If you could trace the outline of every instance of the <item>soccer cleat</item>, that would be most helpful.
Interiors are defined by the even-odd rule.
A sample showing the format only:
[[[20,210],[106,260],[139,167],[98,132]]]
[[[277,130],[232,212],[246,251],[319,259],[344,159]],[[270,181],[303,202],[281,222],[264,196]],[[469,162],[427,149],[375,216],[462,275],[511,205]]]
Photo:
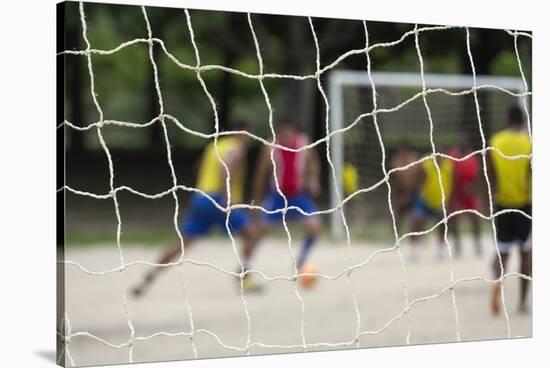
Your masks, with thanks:
[[[138,298],[142,296],[144,291],[144,288],[140,286],[136,286],[138,287],[134,287],[131,291],[131,293],[134,298]]]
[[[137,298],[142,297],[149,285],[153,282],[154,278],[154,273],[150,273],[145,276],[145,277],[142,283],[135,287],[131,290],[131,293],[134,298]]]
[[[249,293],[258,293],[263,291],[263,286],[255,280],[256,279],[249,274],[246,274],[243,279],[242,288],[243,286],[243,291]]]

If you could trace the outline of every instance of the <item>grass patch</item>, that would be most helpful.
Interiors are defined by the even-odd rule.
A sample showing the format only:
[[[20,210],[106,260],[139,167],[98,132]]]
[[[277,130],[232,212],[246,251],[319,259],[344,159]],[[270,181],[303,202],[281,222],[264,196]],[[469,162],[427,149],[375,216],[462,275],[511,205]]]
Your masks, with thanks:
[[[169,244],[177,240],[177,235],[174,229],[145,228],[143,229],[129,229],[121,233],[121,243],[125,246],[132,246],[134,245],[155,247]],[[357,223],[349,224],[351,241],[385,243],[393,244],[394,239],[393,230],[391,224],[387,222],[372,222],[362,225]],[[112,231],[94,230],[72,232],[66,233],[65,244],[70,247],[112,246],[116,244],[116,233]],[[305,235],[304,229],[300,224],[290,223],[289,228],[293,242],[301,241]],[[282,226],[274,226],[267,237],[286,241],[287,236]],[[471,235],[471,227],[468,221],[461,221],[459,224],[459,232],[464,235]],[[327,223],[323,228],[319,237],[325,240],[330,238],[330,227]],[[216,239],[228,238],[223,234],[221,230],[217,229],[209,233],[208,237],[212,237]],[[489,233],[491,230],[491,224],[487,221],[481,221],[482,233]],[[345,244],[345,238],[340,241],[337,244]],[[405,227],[404,231],[410,231],[409,227]],[[425,226],[432,226],[430,223]]]

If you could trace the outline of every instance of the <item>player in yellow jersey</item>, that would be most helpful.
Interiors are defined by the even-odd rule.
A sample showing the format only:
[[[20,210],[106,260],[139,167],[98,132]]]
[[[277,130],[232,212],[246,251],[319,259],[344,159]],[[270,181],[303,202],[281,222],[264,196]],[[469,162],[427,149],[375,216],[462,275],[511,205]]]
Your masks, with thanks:
[[[422,231],[425,223],[431,218],[440,221],[443,217],[442,205],[444,196],[446,207],[452,194],[453,180],[453,164],[452,160],[438,156],[437,161],[441,175],[441,183],[440,185],[439,176],[433,159],[427,160],[422,163],[422,170],[420,174],[420,187],[413,204],[412,217],[412,231],[417,232]],[[441,259],[445,253],[443,238],[444,232],[444,227],[440,225],[438,229],[439,237],[439,242],[437,250],[437,256]],[[417,245],[418,237],[411,237],[412,244],[410,255],[413,261],[416,259]],[[443,193],[441,190],[442,183]]]
[[[359,187],[359,174],[357,168],[352,163],[346,162],[343,168],[342,177],[344,192],[345,196],[349,196],[357,191]]]
[[[194,193],[191,198],[190,203],[180,224],[180,228],[186,251],[187,251],[194,240],[207,234],[211,226],[218,226],[226,233],[226,213],[217,206],[226,207],[230,195],[230,204],[242,203],[248,138],[246,135],[221,136],[217,142],[217,155],[215,142],[209,142],[202,155],[196,188],[207,195],[198,192]],[[229,218],[229,231],[242,237],[243,246],[242,259],[245,272],[248,268],[256,240],[257,233],[251,225],[248,214],[244,208],[232,209]],[[181,255],[181,245],[178,241],[163,252],[158,262],[160,264],[170,263]],[[143,281],[133,291],[134,296],[140,296],[154,280],[159,272],[164,268],[154,267],[145,277]],[[257,291],[261,288],[246,275],[244,284],[245,290]],[[226,170],[220,161],[220,158],[225,164],[229,172],[230,190],[226,189]],[[244,126],[241,122],[232,126],[233,130],[243,130]]]
[[[531,216],[531,167],[529,158],[507,159],[495,151],[490,151],[489,171],[493,188],[495,207],[496,212],[508,209],[519,210]],[[496,217],[496,233],[498,250],[505,269],[511,248],[515,245],[520,245],[520,273],[531,276],[532,249],[531,230],[531,220],[522,214],[517,212],[502,213]],[[531,141],[525,130],[525,120],[523,112],[519,106],[513,106],[509,111],[509,117],[507,127],[493,136],[488,144],[508,156],[531,155]],[[527,296],[529,281],[524,279],[520,279],[520,293],[519,312],[527,312]],[[500,312],[501,284],[495,283],[491,300],[491,308],[494,315]],[[496,279],[501,276],[500,264],[496,256],[494,263],[494,272]]]

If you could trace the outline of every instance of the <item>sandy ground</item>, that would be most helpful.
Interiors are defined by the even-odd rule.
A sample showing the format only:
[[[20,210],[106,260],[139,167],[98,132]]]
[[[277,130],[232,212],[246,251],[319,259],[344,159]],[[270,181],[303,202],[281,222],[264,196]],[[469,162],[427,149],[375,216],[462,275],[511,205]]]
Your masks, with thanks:
[[[226,345],[243,349],[247,339],[247,321],[236,280],[219,271],[205,266],[185,264],[183,272],[187,293],[183,294],[181,270],[168,269],[143,298],[128,300],[128,316],[124,312],[122,300],[121,275],[117,272],[100,276],[90,275],[71,265],[66,265],[66,311],[74,333],[85,331],[113,344],[125,344],[130,336],[128,317],[135,328],[135,337],[149,336],[158,332],[177,333],[190,331],[190,321],[185,302],[186,296],[192,313],[194,328],[212,331]],[[445,292],[439,297],[414,304],[407,315],[401,314],[405,305],[401,264],[397,251],[379,254],[367,264],[355,270],[350,277],[352,288],[356,296],[360,315],[360,331],[373,331],[384,328],[379,333],[362,335],[359,339],[359,347],[374,347],[406,344],[408,320],[410,323],[410,344],[457,341],[455,315],[450,292]],[[245,294],[250,316],[250,344],[302,345],[301,325],[302,308],[292,282],[259,280],[265,286],[263,294]],[[299,289],[305,305],[304,333],[307,344],[349,342],[354,340],[357,323],[352,297],[345,276],[334,280],[319,279],[314,289]],[[460,337],[463,341],[504,338],[508,335],[504,315],[497,317],[491,316],[488,305],[491,284],[481,281],[459,283],[455,288]],[[448,260],[438,261],[435,256],[435,243],[430,239],[425,239],[421,247],[420,258],[415,262],[409,260],[405,248],[405,278],[409,301],[436,294],[450,284],[450,265]],[[134,341],[132,354],[134,362],[187,359],[193,359],[191,340],[188,336],[168,336],[162,335],[143,341]],[[129,347],[112,348],[87,336],[75,336],[67,346],[77,366],[129,362]],[[286,241],[278,239],[265,239],[256,255],[253,267],[270,276],[291,275],[291,263]],[[115,246],[69,248],[65,257],[95,272],[119,266],[119,256]],[[213,264],[234,272],[237,265],[231,245],[224,239],[209,239],[195,245],[187,256],[192,259]],[[465,239],[463,257],[454,260],[455,279],[479,276],[491,278],[489,264],[495,252],[491,241],[486,238],[483,258],[475,257],[470,243]],[[350,265],[345,244],[336,245],[325,239],[314,250],[309,261],[323,274],[335,275]],[[512,277],[505,282],[505,293],[511,325],[512,336],[531,336],[531,315],[517,313],[519,279]],[[223,348],[213,336],[197,332],[193,338],[198,358],[243,355],[241,351]],[[125,246],[124,250],[125,262],[140,260],[155,262],[160,248]],[[353,263],[360,263],[376,251],[389,245],[352,242]],[[124,271],[128,289],[141,278],[148,266],[136,265]],[[252,345],[249,354],[260,354],[302,351],[300,347],[287,348]],[[515,253],[510,260],[510,271],[518,270],[518,259]],[[307,350],[324,350],[337,347],[313,346]],[[355,348],[356,344],[336,348]]]

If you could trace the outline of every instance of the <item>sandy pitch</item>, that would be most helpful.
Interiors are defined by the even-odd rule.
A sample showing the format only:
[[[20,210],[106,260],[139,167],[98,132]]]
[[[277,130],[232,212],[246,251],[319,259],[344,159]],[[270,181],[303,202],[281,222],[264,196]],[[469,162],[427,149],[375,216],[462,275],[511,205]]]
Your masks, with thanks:
[[[121,344],[129,341],[130,333],[123,307],[120,272],[97,276],[89,275],[71,265],[66,265],[66,310],[72,326],[72,333],[86,331],[113,344]],[[227,345],[242,348],[246,345],[247,322],[237,282],[229,276],[209,267],[185,264],[183,272],[195,329],[205,329],[213,332]],[[403,277],[398,252],[377,254],[370,263],[354,271],[350,277],[359,308],[361,332],[380,330],[393,318],[400,315],[404,307]],[[334,280],[319,279],[315,289],[299,291],[305,302],[304,332],[307,344],[349,342],[354,340],[357,322],[351,294],[345,276]],[[260,279],[266,288],[262,294],[245,294],[251,321],[251,344],[301,345],[301,305],[291,281],[268,281]],[[190,331],[189,315],[184,300],[181,272],[171,268],[161,276],[146,295],[140,299],[128,298],[129,316],[135,328],[135,337],[148,336],[160,332],[176,333]],[[415,304],[408,314],[396,319],[379,333],[360,336],[360,347],[370,347],[406,344],[408,320],[411,326],[410,344],[456,341],[455,317],[450,291],[437,298]],[[466,341],[507,337],[506,322],[503,315],[494,318],[489,311],[489,293],[492,285],[482,281],[460,283],[455,289],[461,340]],[[405,276],[409,301],[436,294],[450,284],[449,260],[436,261],[434,240],[425,239],[418,262],[409,261],[407,249],[403,249],[406,271]],[[159,336],[148,340],[134,342],[133,362],[187,359],[193,359],[191,343],[188,336]],[[112,348],[85,336],[77,336],[70,341],[69,350],[77,365],[97,365],[109,363],[128,363],[129,348]],[[287,243],[280,239],[265,239],[258,251],[252,266],[270,276],[290,275],[292,269]],[[187,256],[194,260],[211,263],[230,271],[237,271],[237,265],[231,245],[225,239],[208,239],[195,245]],[[455,279],[479,276],[492,278],[489,266],[495,250],[490,238],[486,238],[483,259],[476,258],[470,243],[464,239],[462,258],[454,260]],[[95,272],[119,266],[119,255],[114,245],[81,249],[69,248],[65,257]],[[313,251],[310,260],[321,273],[333,276],[349,266],[347,247],[343,244],[336,245],[323,239]],[[505,294],[510,317],[512,336],[531,336],[531,315],[517,314],[519,279],[512,277],[505,282]],[[194,340],[199,358],[242,355],[242,352],[223,348],[213,337],[203,333],[195,333]],[[156,261],[160,248],[124,247],[125,261]],[[352,246],[353,262],[357,264],[367,259],[374,251],[390,245],[367,246],[354,242]],[[124,272],[128,288],[135,284],[148,267],[137,264]],[[252,346],[250,354],[261,354],[302,351],[301,348],[272,348]],[[509,262],[509,271],[518,271],[518,259],[515,252]],[[331,347],[319,346],[307,350],[326,350]],[[300,243],[294,240],[295,253]]]

